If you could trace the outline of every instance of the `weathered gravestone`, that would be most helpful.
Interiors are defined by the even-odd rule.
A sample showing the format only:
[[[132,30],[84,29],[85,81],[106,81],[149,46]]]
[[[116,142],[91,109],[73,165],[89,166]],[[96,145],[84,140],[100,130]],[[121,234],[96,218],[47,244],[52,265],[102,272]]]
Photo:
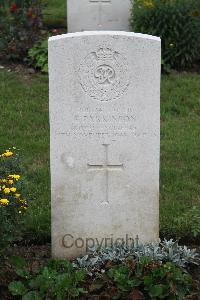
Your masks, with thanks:
[[[122,241],[129,243],[138,236],[141,242],[153,241],[158,238],[159,226],[159,144],[160,136],[159,132],[160,78],[160,38],[140,34],[121,32],[83,32],[85,33],[68,34],[49,38],[50,109],[51,145],[51,180],[52,202],[52,248],[54,257],[73,257],[86,252],[88,246],[107,246]]]
[[[87,30],[129,30],[129,21],[131,4],[131,0],[67,0],[67,12],[68,28],[68,32],[77,32]]]

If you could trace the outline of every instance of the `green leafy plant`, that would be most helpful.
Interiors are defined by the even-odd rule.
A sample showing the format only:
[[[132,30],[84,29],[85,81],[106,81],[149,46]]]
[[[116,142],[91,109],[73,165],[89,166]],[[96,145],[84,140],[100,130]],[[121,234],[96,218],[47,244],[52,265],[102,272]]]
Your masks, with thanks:
[[[48,71],[48,44],[47,40],[43,40],[36,43],[33,47],[29,49],[27,59],[28,63],[36,69],[38,69],[45,73],[49,72]]]
[[[180,69],[191,67],[195,60],[200,59],[200,1],[198,0],[133,0],[130,23],[131,29],[134,31],[144,33],[161,37],[162,45],[162,65],[164,70],[168,71],[170,67]]]
[[[80,269],[78,270],[74,269],[71,262],[62,260],[49,260],[48,263],[35,273],[29,271],[24,260],[19,257],[12,257],[11,262],[16,268],[16,272],[21,279],[18,281],[14,281],[9,284],[9,289],[13,296],[14,295],[22,296],[22,300],[28,300],[35,299],[33,300],[52,299],[61,300],[74,298],[85,292],[83,288],[78,286],[85,280],[85,271]]]
[[[42,22],[42,14],[43,0],[14,0],[16,1],[8,0],[2,0],[0,6],[0,56],[9,59],[21,59],[26,56],[27,51],[34,43],[38,39],[41,34]]]
[[[26,211],[28,207],[28,202],[23,195],[25,191],[24,185],[24,181],[22,176],[20,158],[19,151],[14,147],[0,154],[0,222],[1,226],[0,235],[0,252],[10,244],[20,233],[20,227],[23,216]]]
[[[131,270],[125,265],[120,264],[120,265],[115,266],[108,271],[108,275],[116,284],[119,290],[120,290],[123,292],[129,292],[135,287],[137,287],[141,285],[142,281],[138,278],[134,278],[134,274],[133,270]]]
[[[135,287],[140,290],[146,299],[184,299],[186,295],[190,294],[192,287],[192,279],[190,275],[185,273],[179,268],[173,264],[169,262],[163,264],[156,262],[152,260],[148,257],[142,256],[136,264],[131,263],[130,259],[119,265],[113,267],[109,270],[108,275],[115,283],[119,291],[117,292],[118,294],[124,292],[130,293]]]

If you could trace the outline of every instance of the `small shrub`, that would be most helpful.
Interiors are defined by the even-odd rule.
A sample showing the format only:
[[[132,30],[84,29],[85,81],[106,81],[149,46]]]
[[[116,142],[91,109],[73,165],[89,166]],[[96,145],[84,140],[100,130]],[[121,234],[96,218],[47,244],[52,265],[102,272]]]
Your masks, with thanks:
[[[161,37],[162,43],[162,62],[165,70],[170,69],[168,67],[180,69],[191,67],[195,60],[200,59],[200,1],[198,0],[133,0],[133,4],[130,22],[131,29],[134,31],[157,36]]]
[[[19,257],[14,257],[10,260],[16,267],[16,272],[21,278],[21,280],[12,282],[9,285],[9,289],[12,295],[17,295],[22,296],[22,299],[56,299],[61,300],[74,298],[85,292],[83,288],[79,287],[83,281],[85,277],[85,272],[82,270],[75,270],[72,265],[69,261],[60,260],[49,260],[46,266],[43,267],[35,273],[31,272],[26,268],[25,261]]]
[[[20,231],[20,224],[23,215],[28,207],[28,201],[24,198],[23,193],[24,191],[22,178],[20,164],[19,152],[16,148],[12,148],[7,150],[0,155],[0,222],[1,226],[0,235],[0,252],[9,245],[9,243],[16,239]]]
[[[36,69],[38,69],[45,73],[48,73],[48,41],[46,40],[42,40],[44,41],[37,42],[33,47],[29,49],[27,59],[28,63]]]
[[[144,297],[139,299],[184,299],[188,295],[189,295],[192,289],[192,279],[190,275],[185,273],[180,269],[173,264],[169,262],[162,264],[155,262],[148,257],[143,256],[136,264],[132,263],[130,259],[124,263],[113,267],[109,270],[108,275],[115,283],[118,290],[115,292],[118,297],[123,295],[124,291],[128,294],[135,288],[139,289]]]
[[[159,242],[143,244],[133,245],[129,247],[125,245],[121,245],[99,249],[91,249],[90,253],[82,257],[77,258],[73,266],[77,267],[85,268],[90,275],[94,270],[98,269],[99,270],[109,261],[117,263],[124,261],[128,257],[134,257],[139,260],[142,257],[148,257],[153,260],[162,263],[170,262],[177,266],[182,268],[186,268],[190,264],[198,265],[200,261],[199,256],[195,249],[189,249],[185,246],[178,245],[178,242],[171,240],[167,241],[165,238],[163,241]]]
[[[42,14],[43,0],[14,0],[16,1],[8,0],[2,0],[0,6],[0,56],[9,59],[20,59],[24,58],[26,54],[28,49],[39,39],[40,34],[40,30],[42,26]]]
[[[53,28],[49,33],[48,31],[48,36],[47,38],[40,41],[36,42],[33,46],[33,47],[28,50],[28,54],[26,60],[27,63],[34,68],[34,69],[39,70],[44,73],[48,73],[48,37],[60,34],[61,33],[60,29]]]

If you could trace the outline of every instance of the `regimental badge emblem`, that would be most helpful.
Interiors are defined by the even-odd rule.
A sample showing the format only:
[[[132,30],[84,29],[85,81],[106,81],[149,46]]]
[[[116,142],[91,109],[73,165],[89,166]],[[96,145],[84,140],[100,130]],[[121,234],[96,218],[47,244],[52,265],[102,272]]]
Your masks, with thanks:
[[[108,101],[115,100],[121,97],[127,89],[130,81],[129,76],[128,65],[125,57],[118,52],[108,47],[99,47],[96,51],[89,53],[81,63],[79,69],[79,75],[80,83],[83,89],[89,96],[95,100],[102,101]]]

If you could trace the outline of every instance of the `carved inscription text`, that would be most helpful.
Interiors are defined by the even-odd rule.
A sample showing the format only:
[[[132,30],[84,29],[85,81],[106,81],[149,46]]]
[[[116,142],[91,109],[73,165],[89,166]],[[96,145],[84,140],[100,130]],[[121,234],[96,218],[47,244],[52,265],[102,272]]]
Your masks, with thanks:
[[[92,109],[89,107],[81,107],[76,112],[72,112],[72,122],[70,128],[63,132],[58,132],[61,134],[73,137],[80,138],[86,138],[84,137],[93,138],[103,141],[105,138],[109,138],[113,139],[123,137],[134,136],[136,132],[136,117],[134,112],[132,108],[127,108],[117,107],[112,110],[108,112],[105,108],[100,108]]]

